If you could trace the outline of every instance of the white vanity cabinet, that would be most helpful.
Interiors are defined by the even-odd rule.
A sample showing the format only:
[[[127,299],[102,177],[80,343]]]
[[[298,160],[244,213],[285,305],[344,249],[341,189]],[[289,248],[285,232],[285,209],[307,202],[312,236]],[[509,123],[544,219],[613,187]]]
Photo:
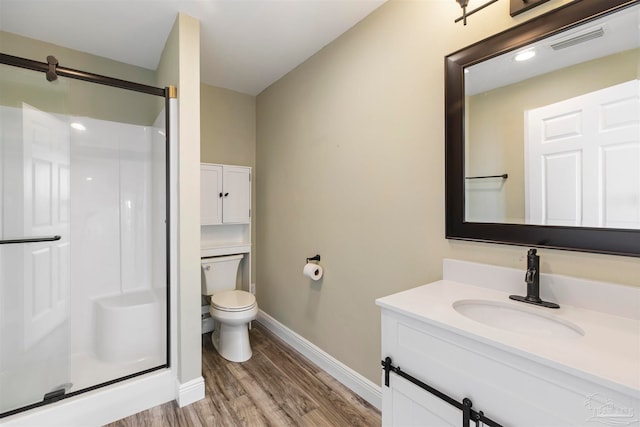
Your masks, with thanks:
[[[201,184],[200,188],[201,212],[201,225],[236,224],[246,224],[250,223],[251,195],[251,167],[212,164],[202,163],[200,176]]]
[[[466,398],[471,400],[472,407],[503,426],[529,426],[562,427],[586,425],[589,417],[585,405],[590,394],[597,394],[598,390],[587,383],[578,381],[565,373],[543,367],[468,338],[391,311],[383,310],[382,319],[382,358],[391,357],[393,365],[401,367],[402,371],[431,386],[455,400],[461,402]],[[382,391],[383,401],[382,416],[384,426],[464,426],[462,411],[392,372],[389,376],[389,387],[385,387],[383,371]],[[601,406],[604,402],[593,401],[594,406]],[[600,395],[609,397],[612,393],[608,392]]]
[[[502,269],[495,274],[487,266],[446,259],[444,280],[378,299],[382,318],[382,361],[389,357],[394,367],[461,403],[466,398],[472,402],[472,408],[502,426],[538,426],[553,427],[612,425],[640,426],[640,321],[637,317],[640,301],[638,289],[548,275],[541,278],[541,289],[562,306],[557,311],[509,301],[508,294],[525,291],[521,271]],[[389,373],[386,387],[384,369],[382,375],[382,426],[476,426],[475,422],[463,423],[462,411],[394,372]],[[582,334],[573,337],[548,335],[543,327],[516,334],[508,323],[517,321],[504,314],[504,325],[491,326],[465,317],[455,310],[456,302],[461,300],[486,302],[523,311],[518,314],[529,314],[578,325]],[[447,277],[447,271],[455,273],[467,269],[471,278],[487,278],[488,287],[456,281],[461,277]],[[616,301],[611,310],[594,306],[605,300]],[[508,276],[507,288],[498,290],[501,274]],[[571,300],[578,304],[581,297],[590,308],[569,305]]]

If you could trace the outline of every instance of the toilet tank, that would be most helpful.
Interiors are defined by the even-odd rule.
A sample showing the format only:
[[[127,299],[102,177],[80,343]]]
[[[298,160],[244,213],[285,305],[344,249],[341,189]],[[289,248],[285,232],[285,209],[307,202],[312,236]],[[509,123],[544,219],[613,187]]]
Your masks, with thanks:
[[[201,259],[202,274],[201,281],[201,293],[204,295],[212,295],[218,292],[236,289],[236,281],[239,264],[244,255],[221,256]]]

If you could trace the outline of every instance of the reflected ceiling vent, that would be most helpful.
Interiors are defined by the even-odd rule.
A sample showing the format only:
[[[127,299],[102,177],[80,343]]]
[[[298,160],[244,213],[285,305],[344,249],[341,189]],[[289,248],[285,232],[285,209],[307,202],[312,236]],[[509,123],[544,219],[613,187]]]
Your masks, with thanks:
[[[551,44],[550,47],[554,50],[559,50],[567,48],[591,40],[602,37],[604,35],[604,31],[602,27],[597,27],[599,28],[594,28],[576,35],[573,35],[569,37]]]

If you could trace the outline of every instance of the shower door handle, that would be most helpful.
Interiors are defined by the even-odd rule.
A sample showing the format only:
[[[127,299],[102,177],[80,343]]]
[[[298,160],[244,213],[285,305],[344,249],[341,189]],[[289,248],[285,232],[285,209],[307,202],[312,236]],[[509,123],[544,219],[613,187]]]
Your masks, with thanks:
[[[61,236],[55,235],[56,236],[42,237],[34,237],[28,238],[14,239],[0,240],[0,244],[9,244],[32,243],[41,242],[54,241],[61,240]]]

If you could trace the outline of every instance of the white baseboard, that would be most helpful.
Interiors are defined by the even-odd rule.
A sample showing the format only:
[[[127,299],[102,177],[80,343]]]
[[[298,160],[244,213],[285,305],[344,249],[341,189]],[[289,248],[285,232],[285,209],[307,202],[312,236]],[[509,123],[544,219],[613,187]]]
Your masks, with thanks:
[[[381,388],[369,380],[353,370],[295,332],[288,328],[266,313],[261,310],[259,310],[256,320],[262,325],[332,376],[341,383],[375,407],[380,411],[382,401]]]
[[[205,398],[205,385],[204,378],[202,376],[184,383],[177,383],[176,401],[179,407],[183,407]]]

